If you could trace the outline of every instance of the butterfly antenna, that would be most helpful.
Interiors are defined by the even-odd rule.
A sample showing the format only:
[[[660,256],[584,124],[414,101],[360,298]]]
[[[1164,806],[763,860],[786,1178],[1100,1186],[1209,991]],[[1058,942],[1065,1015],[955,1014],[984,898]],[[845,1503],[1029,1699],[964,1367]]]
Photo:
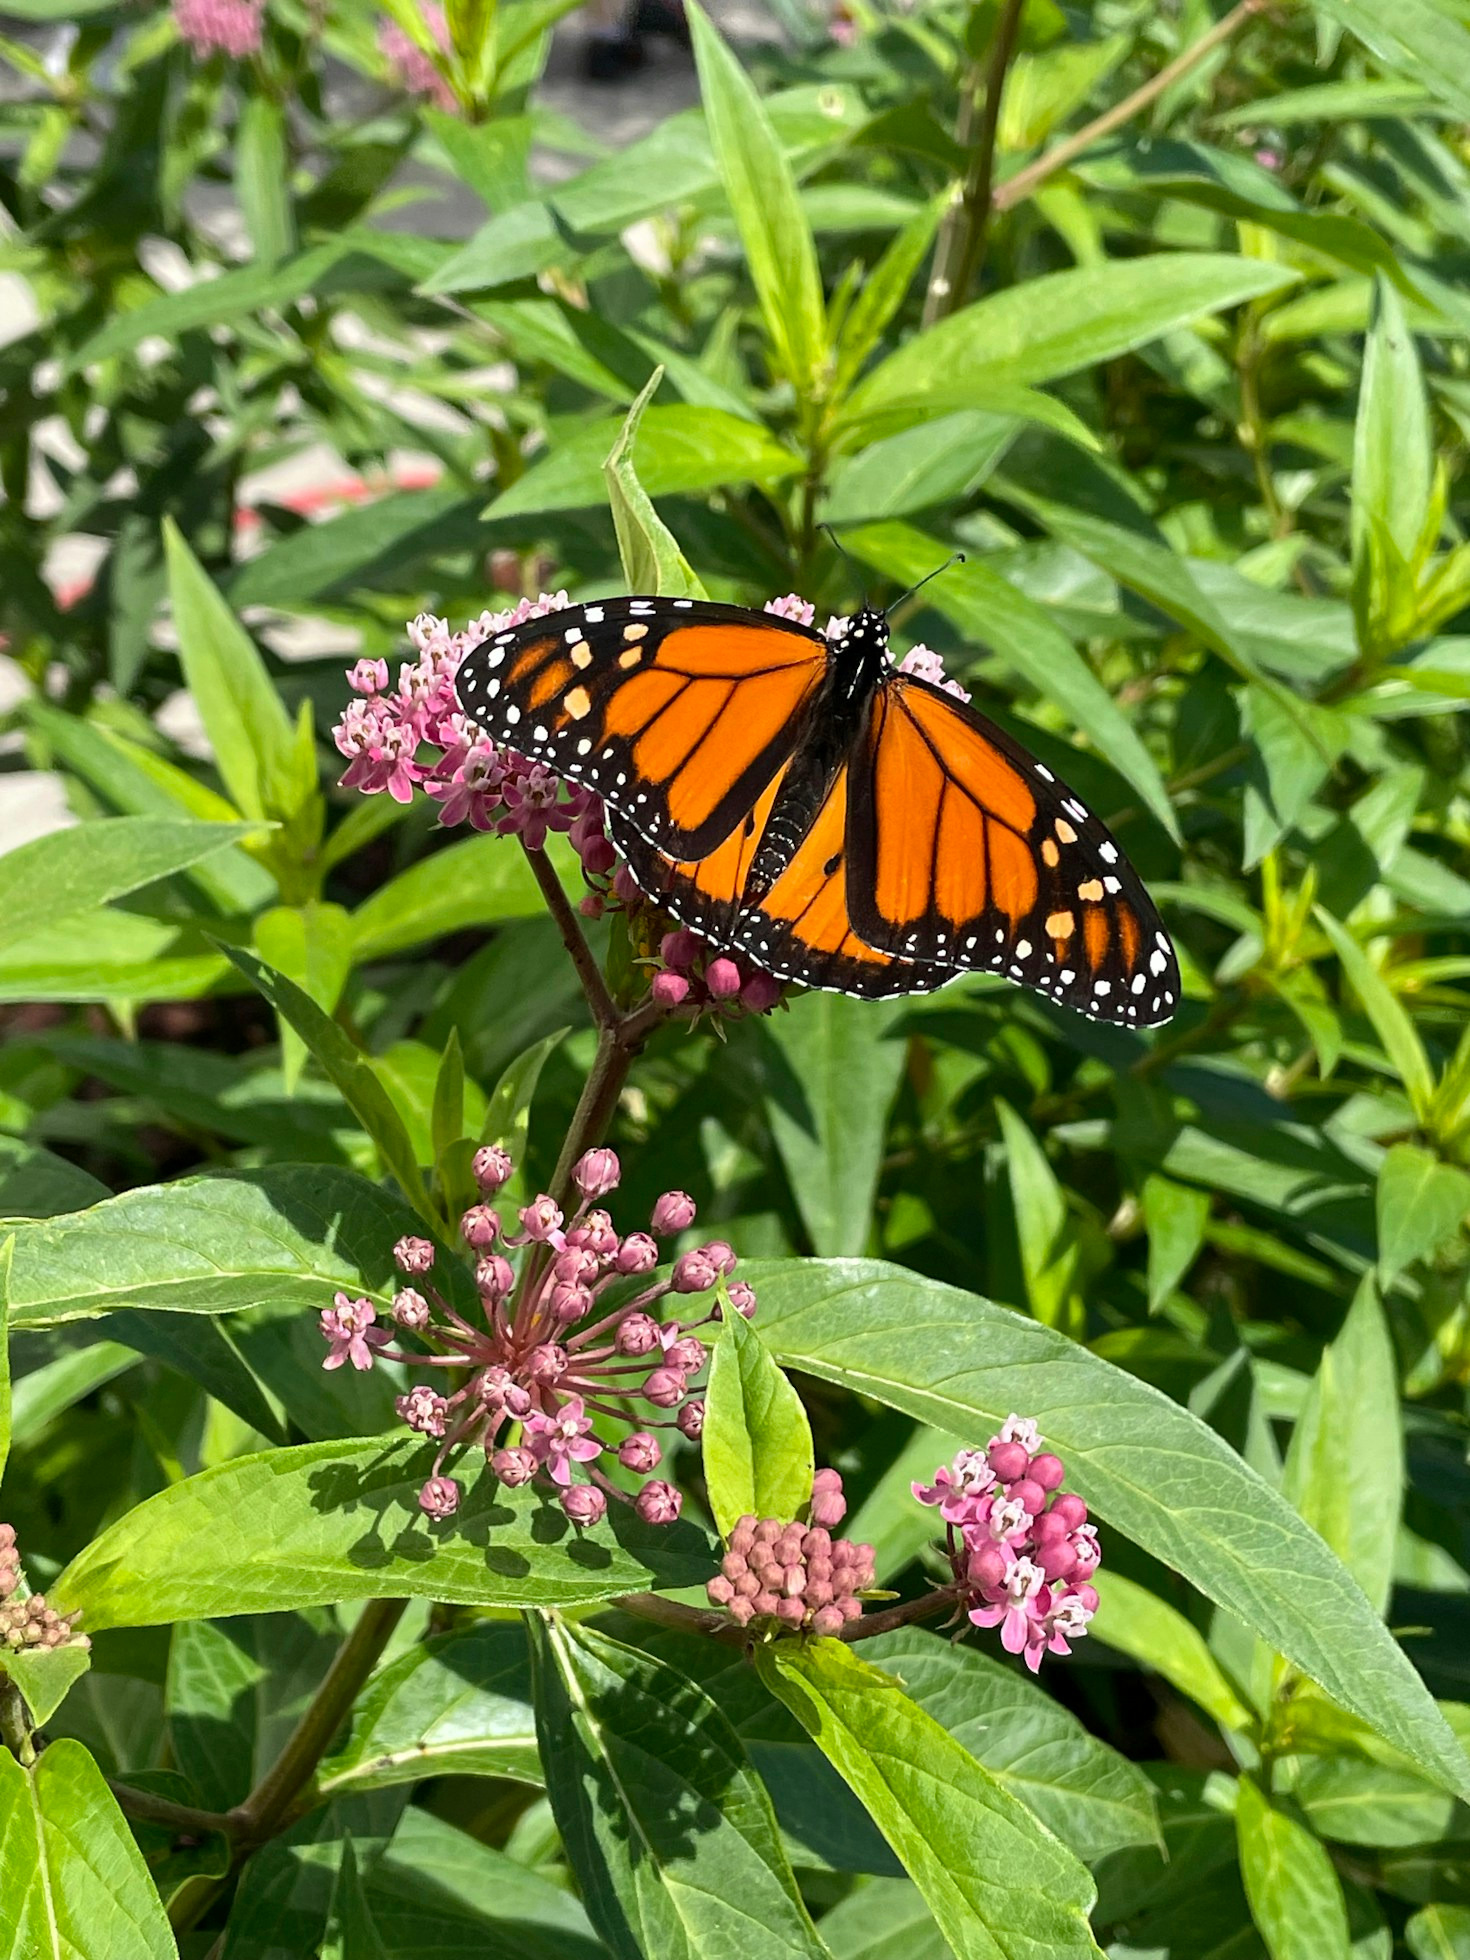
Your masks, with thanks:
[[[839,554],[858,572],[861,581],[864,576],[863,567],[841,543],[831,525],[824,523],[817,527],[825,533]],[[862,587],[862,602],[864,609],[869,604],[865,582]]]
[[[965,562],[965,554],[957,549],[945,562],[922,578],[885,609],[885,617],[889,617],[908,599],[955,564]]]

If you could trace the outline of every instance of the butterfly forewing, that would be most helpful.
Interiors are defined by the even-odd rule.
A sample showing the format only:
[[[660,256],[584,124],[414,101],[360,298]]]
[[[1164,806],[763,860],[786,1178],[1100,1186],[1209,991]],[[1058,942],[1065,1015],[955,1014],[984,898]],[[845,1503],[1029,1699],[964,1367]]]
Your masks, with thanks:
[[[826,672],[830,653],[823,637],[796,622],[731,606],[683,600],[624,598],[561,609],[489,638],[466,657],[455,680],[462,710],[486,734],[601,794],[643,839],[677,859],[703,859],[742,823],[800,740],[808,710]]]
[[[1180,992],[1177,962],[1153,904],[1106,828],[1054,775],[998,728],[936,687],[910,677],[894,676],[877,692],[854,774],[848,824],[847,897],[852,926],[869,945],[921,963],[993,971],[1092,1016],[1141,1028],[1169,1020]]]

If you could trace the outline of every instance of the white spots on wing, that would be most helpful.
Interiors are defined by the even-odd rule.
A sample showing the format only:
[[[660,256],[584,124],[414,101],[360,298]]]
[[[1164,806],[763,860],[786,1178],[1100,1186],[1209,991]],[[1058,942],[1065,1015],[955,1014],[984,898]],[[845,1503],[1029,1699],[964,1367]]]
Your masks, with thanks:
[[[1075,798],[1070,797],[1063,800],[1063,807],[1079,822],[1086,821],[1088,814],[1086,808]]]
[[[1031,942],[1024,939],[1019,941],[1015,949],[1016,959],[1023,961],[1029,958],[1033,950]]]
[[[1106,980],[1098,980],[1094,982],[1093,989],[1094,994],[1101,996],[1108,996],[1111,992],[1111,983]]]
[[[488,663],[492,668],[497,667],[502,663],[505,657],[503,649],[497,647],[489,652]]]
[[[1117,877],[1110,875],[1103,879],[1104,887],[1109,894],[1115,895],[1121,891],[1121,882]]]
[[[1144,990],[1146,983],[1146,976],[1141,972],[1134,977],[1132,982],[1131,989],[1134,994],[1139,994]]]
[[[1104,841],[1098,844],[1098,854],[1107,864],[1114,864],[1118,859],[1119,854],[1117,848],[1110,842]]]
[[[688,598],[681,598],[673,602],[676,608],[681,609],[688,609],[692,608],[694,601]]]
[[[1156,951],[1150,956],[1149,969],[1156,977],[1164,973],[1168,963],[1164,953]]]
[[[499,693],[501,684],[498,678],[492,678],[488,683],[486,687],[486,692],[487,698],[494,699]]]
[[[532,739],[538,743],[545,743],[548,738],[548,728],[543,724],[538,724],[532,730]]]
[[[1056,780],[1052,772],[1039,762],[1034,762],[1033,766],[1036,774],[1044,780],[1050,783]]]
[[[505,718],[508,725],[515,726],[520,722],[521,716],[520,709],[512,703],[505,708]]]
[[[601,624],[605,617],[604,609],[599,606],[588,606],[585,610],[583,616],[585,621],[590,624]]]
[[[581,628],[574,626],[567,629],[564,636],[567,645],[572,646],[583,640],[583,634]]]
[[[629,605],[629,613],[646,615],[651,614],[656,610],[654,603],[646,600],[632,600]]]
[[[1070,985],[1074,980],[1076,976],[1074,971],[1070,969],[1063,969],[1059,975],[1059,982],[1063,985]]]

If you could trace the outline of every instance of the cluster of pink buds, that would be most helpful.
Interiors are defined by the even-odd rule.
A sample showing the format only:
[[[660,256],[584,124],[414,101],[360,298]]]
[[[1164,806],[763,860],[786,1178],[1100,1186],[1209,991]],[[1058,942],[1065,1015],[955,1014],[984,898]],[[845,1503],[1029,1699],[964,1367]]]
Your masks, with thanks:
[[[378,46],[398,84],[409,94],[431,101],[437,108],[450,113],[457,105],[453,92],[429,55],[396,21],[381,18],[377,33]],[[430,2],[421,6],[421,13],[436,43],[444,54],[448,54],[452,45],[444,9]]]
[[[808,1523],[744,1515],[735,1525],[718,1574],[707,1583],[707,1597],[741,1627],[766,1622],[757,1632],[801,1631],[831,1636],[862,1615],[861,1595],[874,1583],[874,1547],[831,1536],[847,1511],[839,1473],[829,1469],[816,1473]]]
[[[179,36],[198,60],[205,60],[218,53],[234,59],[242,59],[260,52],[262,42],[264,8],[262,0],[174,0],[173,17]]]
[[[1099,1599],[1091,1580],[1101,1559],[1095,1527],[1089,1523],[1086,1504],[1075,1494],[1062,1492],[1065,1468],[1058,1456],[1041,1450],[1036,1421],[1012,1414],[984,1450],[962,1449],[953,1465],[938,1468],[933,1485],[911,1486],[920,1503],[937,1507],[947,1527],[948,1549],[963,1608],[977,1627],[1001,1627],[1002,1645],[1036,1673],[1044,1651],[1067,1655],[1072,1641],[1084,1636]]]
[[[463,658],[489,636],[567,605],[564,591],[496,613],[486,611],[457,634],[432,615],[420,615],[407,628],[418,659],[403,664],[394,687],[385,660],[360,659],[347,675],[355,695],[333,731],[337,747],[348,760],[342,786],[409,802],[418,787],[438,803],[441,823],[521,836],[528,848],[541,849],[551,831],[567,833],[588,877],[602,880],[612,869],[616,856],[604,830],[601,800],[586,789],[566,783],[542,764],[493,743],[462,715],[453,683]]]
[[[738,953],[715,954],[707,942],[689,928],[680,928],[662,934],[658,949],[658,963],[651,989],[653,999],[667,1009],[694,1009],[726,1014],[739,1010],[759,1014],[768,1013],[782,997],[782,982]],[[624,869],[613,883],[620,898],[633,889]]]
[[[43,1592],[24,1596],[19,1591],[21,1576],[14,1527],[0,1522],[0,1651],[46,1650],[66,1645],[89,1648],[88,1637],[75,1631],[81,1610],[62,1615],[49,1605]]]
[[[663,1456],[655,1430],[673,1428],[693,1441],[703,1433],[704,1403],[690,1385],[708,1357],[695,1331],[720,1318],[718,1301],[693,1320],[661,1319],[652,1311],[671,1296],[706,1296],[721,1284],[732,1307],[747,1318],[756,1312],[755,1292],[734,1276],[737,1258],[728,1244],[716,1240],[678,1255],[669,1272],[608,1307],[609,1294],[627,1295],[627,1281],[652,1275],[661,1258],[658,1240],[684,1232],[695,1220],[695,1204],[684,1192],[665,1192],[654,1206],[649,1230],[620,1235],[599,1204],[620,1182],[619,1160],[610,1148],[588,1150],[573,1170],[578,1205],[568,1218],[547,1195],[520,1209],[516,1229],[508,1234],[490,1201],[513,1173],[508,1153],[494,1145],[477,1152],[473,1169],[483,1199],[464,1214],[460,1231],[472,1257],[482,1325],[463,1318],[433,1281],[436,1252],[429,1240],[405,1237],[393,1250],[404,1284],[393,1299],[392,1321],[422,1344],[415,1352],[394,1348],[371,1300],[339,1294],[319,1319],[329,1350],[323,1366],[369,1368],[379,1358],[453,1372],[443,1390],[424,1383],[410,1388],[395,1405],[410,1429],[440,1444],[419,1503],[436,1520],[454,1515],[462,1493],[449,1468],[471,1446],[482,1451],[499,1482],[514,1487],[539,1479],[550,1486],[573,1524],[599,1523],[610,1499],[631,1503],[645,1523],[672,1523],[680,1513],[682,1496],[671,1483],[652,1477]],[[610,1456],[642,1484],[633,1498],[596,1466]],[[616,1441],[597,1433],[598,1418],[635,1427]]]

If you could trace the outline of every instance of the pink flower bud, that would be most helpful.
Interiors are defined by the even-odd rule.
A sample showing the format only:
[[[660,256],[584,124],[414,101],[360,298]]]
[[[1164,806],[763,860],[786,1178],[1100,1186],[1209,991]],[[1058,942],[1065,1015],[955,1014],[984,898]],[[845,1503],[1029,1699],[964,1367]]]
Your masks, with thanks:
[[[431,1317],[429,1307],[423,1296],[413,1289],[404,1287],[395,1295],[392,1310],[396,1324],[408,1331],[421,1331],[428,1326]]]
[[[598,1275],[599,1263],[596,1255],[588,1246],[570,1243],[557,1254],[552,1267],[553,1276],[557,1282],[589,1285]]]
[[[700,951],[700,942],[695,933],[685,927],[663,935],[660,945],[660,957],[667,968],[688,968],[694,963]]]
[[[510,1488],[520,1487],[531,1481],[537,1469],[536,1458],[531,1450],[524,1446],[498,1449],[491,1458],[490,1465],[493,1473],[500,1482]]]
[[[608,1259],[615,1255],[619,1247],[619,1238],[608,1213],[600,1208],[588,1212],[583,1219],[567,1233],[566,1243],[574,1248],[589,1251],[599,1260]]]
[[[840,1474],[832,1468],[817,1470],[814,1477],[810,1513],[812,1523],[829,1529],[840,1524],[847,1510]]]
[[[508,1152],[498,1144],[483,1147],[476,1152],[472,1162],[472,1171],[477,1185],[486,1196],[492,1195],[508,1182],[514,1171],[513,1162]]]
[[[655,975],[650,990],[652,1000],[663,1010],[672,1011],[683,1005],[690,992],[690,982],[684,976],[668,971],[662,971]]]
[[[520,1209],[519,1216],[522,1228],[527,1240],[534,1243],[550,1243],[562,1231],[563,1215],[560,1209],[549,1196],[542,1194],[531,1204]]]
[[[657,1480],[647,1483],[639,1493],[635,1501],[635,1508],[639,1517],[646,1523],[653,1525],[669,1525],[678,1519],[682,1505],[682,1495],[674,1486],[666,1482]]]
[[[690,1440],[699,1440],[702,1435],[706,1413],[706,1405],[702,1399],[693,1399],[685,1403],[679,1410],[675,1418],[676,1426],[683,1435]]]
[[[749,1600],[755,1599],[762,1590],[761,1582],[753,1572],[747,1572],[733,1582],[737,1596]]]
[[[770,1617],[776,1614],[781,1603],[778,1595],[774,1591],[764,1590],[757,1593],[752,1603],[756,1615]]]
[[[740,1626],[747,1626],[754,1617],[754,1606],[751,1600],[737,1596],[730,1604],[728,1610],[731,1618]]]
[[[1016,1442],[998,1442],[991,1445],[987,1453],[987,1458],[997,1478],[1008,1483],[1025,1475],[1029,1467],[1030,1458],[1023,1445]]]
[[[526,1388],[502,1364],[491,1364],[483,1369],[475,1379],[475,1392],[482,1405],[493,1413],[507,1413],[518,1419],[526,1415],[531,1408],[531,1397]]]
[[[434,1248],[428,1240],[412,1237],[404,1237],[397,1241],[393,1249],[393,1257],[400,1271],[409,1276],[421,1276],[432,1268],[434,1261]]]
[[[693,1336],[685,1336],[673,1344],[666,1353],[667,1365],[690,1374],[697,1372],[707,1360],[707,1352],[703,1344]]]
[[[566,1350],[556,1343],[542,1343],[533,1349],[527,1359],[526,1370],[531,1379],[544,1386],[551,1386],[566,1372],[569,1362]]]
[[[638,1357],[649,1353],[660,1347],[661,1337],[659,1323],[646,1313],[637,1312],[626,1315],[618,1325],[615,1338],[615,1345],[619,1354],[629,1357]]]
[[[466,1243],[472,1250],[484,1251],[493,1246],[500,1232],[500,1220],[498,1214],[487,1204],[478,1204],[465,1212],[461,1219],[461,1233]]]
[[[757,1310],[757,1296],[753,1287],[744,1281],[735,1281],[729,1284],[727,1291],[730,1304],[742,1317],[748,1320],[754,1317]]]
[[[749,1569],[747,1558],[732,1550],[725,1553],[721,1561],[721,1570],[728,1578],[735,1580],[745,1575]]]
[[[1033,1536],[1036,1543],[1040,1545],[1061,1540],[1067,1537],[1071,1528],[1064,1517],[1058,1516],[1054,1508],[1037,1517],[1033,1526]]]
[[[783,1528],[782,1520],[771,1518],[762,1518],[754,1524],[754,1541],[758,1544],[772,1544],[780,1538]]]
[[[660,1237],[672,1236],[687,1229],[693,1222],[696,1215],[696,1207],[692,1198],[685,1192],[676,1190],[663,1193],[657,1201],[652,1214],[651,1227],[654,1234]]]
[[[811,1575],[809,1567],[805,1595],[809,1604],[818,1607],[831,1603],[834,1598],[834,1589],[829,1576],[816,1577]]]
[[[1052,1540],[1038,1547],[1033,1556],[1049,1581],[1063,1581],[1071,1577],[1078,1567],[1077,1553],[1065,1538]]]
[[[776,977],[763,971],[755,971],[746,978],[740,994],[741,1004],[752,1014],[763,1014],[769,1012],[781,998],[782,984]]]
[[[812,1633],[822,1637],[833,1637],[840,1633],[846,1617],[841,1609],[831,1603],[821,1605],[813,1615],[811,1625]]]
[[[636,1432],[623,1440],[617,1451],[619,1461],[624,1467],[640,1475],[649,1475],[661,1460],[661,1449],[656,1439],[649,1432]]]
[[[593,1296],[589,1288],[577,1282],[559,1282],[552,1288],[549,1305],[555,1318],[564,1325],[569,1326],[584,1317],[590,1310],[593,1304]]]
[[[1100,1602],[1096,1589],[1090,1583],[1080,1583],[1072,1588],[1072,1595],[1079,1599],[1089,1613],[1095,1613]]]
[[[651,1270],[657,1265],[659,1256],[657,1245],[651,1236],[645,1233],[635,1232],[624,1239],[614,1259],[615,1270],[622,1275],[639,1275]]]
[[[606,1515],[607,1499],[603,1492],[594,1485],[574,1484],[561,1493],[562,1508],[572,1523],[580,1529],[596,1525]]]
[[[798,1597],[804,1592],[807,1576],[804,1563],[797,1561],[784,1566],[781,1582],[777,1589],[790,1598]]]
[[[1046,1494],[1040,1484],[1030,1477],[1022,1477],[1008,1487],[1007,1496],[1021,1503],[1027,1514],[1034,1517],[1041,1513],[1046,1507]]]
[[[851,1594],[847,1594],[833,1604],[841,1611],[844,1621],[850,1622],[861,1617],[863,1610],[862,1602]]]
[[[738,1262],[734,1250],[728,1243],[721,1241],[711,1241],[701,1249],[721,1276],[727,1277],[735,1271]]]
[[[705,971],[705,983],[712,998],[719,1001],[731,999],[741,991],[741,977],[739,969],[733,960],[721,956],[710,962]]]
[[[667,1367],[661,1367],[652,1371],[645,1381],[642,1391],[645,1398],[656,1407],[673,1408],[684,1399],[687,1389],[686,1378],[681,1372]]]
[[[476,1262],[474,1278],[478,1292],[487,1299],[502,1300],[510,1293],[515,1281],[514,1271],[510,1264],[502,1255],[490,1254],[482,1257]]]
[[[636,882],[627,866],[622,864],[614,876],[612,887],[614,895],[623,906],[631,907],[640,903],[642,895]]]
[[[1074,1530],[1087,1522],[1088,1514],[1087,1507],[1081,1498],[1074,1493],[1063,1493],[1053,1500],[1048,1515],[1061,1518],[1069,1530]]]
[[[776,1608],[776,1617],[787,1625],[800,1626],[806,1615],[805,1602],[799,1598],[787,1596],[778,1598]]]
[[[349,687],[356,693],[369,696],[382,692],[388,687],[389,673],[387,662],[380,658],[376,659],[362,658],[347,673]]]
[[[453,1479],[441,1476],[433,1476],[426,1481],[419,1494],[419,1504],[424,1513],[431,1518],[442,1521],[452,1516],[459,1507],[461,1493],[458,1485]]]
[[[1042,1490],[1049,1493],[1059,1488],[1065,1477],[1065,1468],[1060,1458],[1051,1453],[1042,1453],[1032,1459],[1028,1473],[1031,1479],[1041,1486]]]
[[[583,917],[596,920],[602,917],[606,909],[606,900],[600,892],[591,891],[584,894],[578,902],[577,911]],[[587,864],[584,854],[584,869],[592,869]],[[612,848],[609,843],[607,849],[610,855]]]
[[[402,1420],[417,1433],[437,1439],[445,1435],[445,1418],[449,1407],[447,1399],[425,1386],[417,1386],[395,1400],[395,1409]]]
[[[671,1283],[674,1291],[683,1295],[706,1291],[713,1287],[720,1275],[718,1267],[709,1259],[707,1248],[697,1248],[681,1255],[674,1264]]]
[[[706,1593],[712,1604],[719,1606],[729,1606],[736,1596],[731,1582],[722,1576],[717,1576],[706,1583]]]
[[[810,1579],[816,1582],[830,1581],[833,1574],[833,1562],[830,1555],[817,1552],[807,1558],[807,1568]]]
[[[611,1148],[599,1147],[588,1151],[579,1160],[573,1170],[573,1181],[581,1194],[588,1199],[602,1197],[616,1188],[620,1179],[620,1164],[616,1153]]]
[[[967,1565],[966,1574],[970,1584],[984,1591],[994,1591],[1003,1586],[1008,1565],[1008,1561],[997,1545],[987,1543],[972,1552]]]
[[[753,1515],[746,1514],[739,1519],[731,1532],[730,1541],[731,1551],[747,1557],[755,1543],[755,1528],[757,1521]]]

